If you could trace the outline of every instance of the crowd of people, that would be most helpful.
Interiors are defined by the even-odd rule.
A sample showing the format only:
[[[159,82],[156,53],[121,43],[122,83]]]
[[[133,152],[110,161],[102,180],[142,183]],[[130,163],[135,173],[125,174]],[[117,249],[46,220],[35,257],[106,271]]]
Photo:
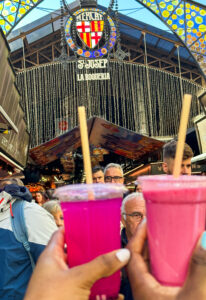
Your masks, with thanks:
[[[190,270],[185,284],[182,288],[161,286],[149,272],[149,261],[148,250],[146,246],[146,207],[140,184],[136,181],[135,192],[124,194],[121,209],[121,219],[122,227],[120,235],[122,249],[117,250],[103,255],[86,264],[69,269],[67,263],[64,242],[63,215],[58,200],[48,200],[42,192],[36,193],[36,204],[33,200],[32,196],[22,182],[14,178],[2,180],[0,184],[0,235],[1,239],[0,250],[1,275],[0,280],[0,300],[7,300],[11,299],[20,300],[62,300],[89,299],[90,290],[95,281],[108,276],[120,269],[122,273],[119,299],[132,300],[192,300],[196,299],[201,300],[206,299],[205,277],[206,261],[206,233],[202,235],[191,260]],[[28,254],[21,243],[16,239],[11,224],[11,219],[15,217],[12,210],[13,204],[20,199],[24,199],[24,216],[27,232],[27,236],[31,254],[36,265],[33,272]],[[104,169],[98,165],[92,171],[93,183],[124,183],[124,176],[122,166],[111,162]],[[172,140],[163,147],[163,169],[166,174],[172,174],[177,142]],[[181,169],[181,175],[191,175],[191,161],[193,153],[191,148],[185,143],[184,154]],[[99,295],[96,300],[104,300],[106,295]]]

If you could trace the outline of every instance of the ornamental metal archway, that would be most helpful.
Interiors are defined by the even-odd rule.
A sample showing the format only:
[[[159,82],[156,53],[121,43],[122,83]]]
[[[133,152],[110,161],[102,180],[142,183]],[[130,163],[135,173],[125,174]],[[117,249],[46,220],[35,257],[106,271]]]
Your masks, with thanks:
[[[195,2],[191,0],[134,0],[143,5],[161,19],[178,37],[183,42],[195,59],[202,72],[204,77],[206,78],[206,6]],[[25,16],[34,8],[35,8],[44,0],[28,0],[24,1],[18,0],[10,1],[0,0],[0,25],[6,37],[20,21]]]
[[[190,0],[134,0],[138,2],[143,5],[161,19],[170,29],[174,33],[180,38],[188,49],[195,59],[202,72],[204,77],[206,78],[206,6]]]

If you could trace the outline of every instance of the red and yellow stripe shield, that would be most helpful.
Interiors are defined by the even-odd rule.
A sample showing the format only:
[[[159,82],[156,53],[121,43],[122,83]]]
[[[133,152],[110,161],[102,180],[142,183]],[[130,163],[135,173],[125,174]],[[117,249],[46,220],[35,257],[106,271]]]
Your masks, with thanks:
[[[79,36],[81,40],[88,48],[92,49],[96,47],[100,41],[103,35],[104,27],[104,21],[102,20],[95,20],[91,21],[80,21],[76,23],[76,28]]]

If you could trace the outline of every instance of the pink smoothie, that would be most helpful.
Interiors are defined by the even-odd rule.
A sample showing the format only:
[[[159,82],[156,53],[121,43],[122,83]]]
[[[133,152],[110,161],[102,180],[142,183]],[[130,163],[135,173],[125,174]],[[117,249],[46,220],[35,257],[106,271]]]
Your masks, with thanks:
[[[206,179],[204,184],[202,177],[198,186],[198,176],[188,176],[180,177],[180,184],[174,183],[173,178],[169,176],[165,176],[161,185],[161,176],[151,176],[149,177],[153,177],[149,187],[146,177],[142,177],[142,185],[144,197],[146,201],[148,237],[150,254],[150,260],[152,273],[161,284],[172,286],[182,286],[186,277],[190,258],[198,240],[205,227],[205,213],[206,191]],[[157,178],[157,182],[154,182],[155,177]],[[189,179],[192,183],[189,184]],[[168,182],[165,182],[167,178]]]
[[[61,204],[64,216],[65,230],[65,237],[68,250],[68,261],[69,267],[80,265],[90,261],[100,255],[120,248],[120,209],[122,198],[116,198],[114,199],[89,201],[67,202],[61,202]],[[108,299],[116,299],[120,286],[120,272],[118,272],[108,278],[102,279],[95,283],[91,291],[91,295],[90,299],[95,299],[97,295],[107,295]]]

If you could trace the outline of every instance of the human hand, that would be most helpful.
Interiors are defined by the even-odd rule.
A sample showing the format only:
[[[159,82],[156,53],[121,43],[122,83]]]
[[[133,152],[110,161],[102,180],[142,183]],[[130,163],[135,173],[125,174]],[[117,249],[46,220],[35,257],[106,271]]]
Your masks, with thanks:
[[[64,252],[64,229],[60,228],[57,232],[55,232],[48,245],[40,257],[30,281],[28,287],[24,300],[70,300],[88,300],[89,298],[91,288],[96,281],[100,279],[111,275],[126,265],[130,257],[130,253],[127,249],[123,249],[115,251],[109,253],[98,257],[92,261],[86,264],[69,269],[66,260],[66,255]],[[98,300],[103,299],[100,296]]]
[[[195,249],[191,260],[190,265],[188,276],[183,287],[169,287],[163,286],[151,275],[142,255],[146,239],[146,222],[142,222],[138,227],[135,235],[128,244],[128,248],[131,253],[131,258],[127,266],[128,275],[132,289],[134,299],[143,300],[149,300],[153,299],[158,300],[192,300],[196,299],[201,300],[206,300],[206,233],[203,233]]]

